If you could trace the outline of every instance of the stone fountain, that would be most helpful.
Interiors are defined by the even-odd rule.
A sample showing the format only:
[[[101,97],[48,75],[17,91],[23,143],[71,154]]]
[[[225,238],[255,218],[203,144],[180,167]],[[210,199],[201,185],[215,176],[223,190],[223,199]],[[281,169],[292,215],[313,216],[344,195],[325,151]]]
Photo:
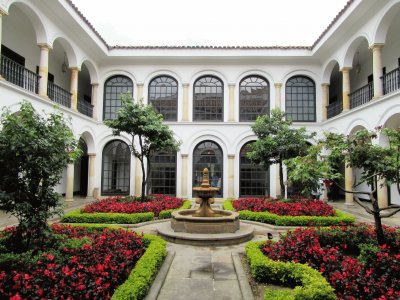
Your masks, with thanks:
[[[200,187],[193,188],[193,190],[198,197],[195,202],[200,205],[198,209],[191,209],[176,211],[172,213],[171,228],[176,232],[199,233],[233,233],[239,230],[240,226],[239,218],[239,214],[235,212],[213,209],[210,205],[214,203],[214,196],[220,189],[215,187],[210,187],[209,180],[209,172],[206,167],[203,171],[203,179]]]

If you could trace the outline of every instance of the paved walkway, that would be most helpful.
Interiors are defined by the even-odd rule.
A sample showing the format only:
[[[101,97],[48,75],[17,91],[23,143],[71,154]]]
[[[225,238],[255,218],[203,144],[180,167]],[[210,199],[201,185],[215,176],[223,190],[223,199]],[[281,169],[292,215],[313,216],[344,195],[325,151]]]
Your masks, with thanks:
[[[176,244],[167,242],[168,257],[155,281],[154,287],[146,299],[151,300],[155,299],[162,300],[177,300],[182,299],[195,300],[199,299],[204,300],[212,299],[225,300],[253,300],[251,290],[237,254],[244,251],[245,243],[232,246],[216,247],[205,247]],[[373,218],[357,205],[353,206],[346,206],[343,201],[330,202],[334,207],[353,214],[359,222],[373,223]],[[253,240],[266,240],[268,233],[272,233],[274,238],[278,238],[278,230],[272,226],[266,225],[255,225],[255,235]],[[66,211],[75,209],[94,200],[83,198],[76,198],[75,201],[66,203]],[[156,234],[156,229],[159,223],[150,223],[133,229],[140,232]],[[16,224],[16,219],[0,212],[0,227]],[[389,226],[400,226],[400,214],[382,221]],[[53,222],[59,220],[55,218]]]

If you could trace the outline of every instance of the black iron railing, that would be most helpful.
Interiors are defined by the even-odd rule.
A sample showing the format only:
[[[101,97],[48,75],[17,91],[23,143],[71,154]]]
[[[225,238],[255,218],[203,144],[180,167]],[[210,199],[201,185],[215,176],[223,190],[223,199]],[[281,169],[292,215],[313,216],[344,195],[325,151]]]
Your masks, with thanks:
[[[382,78],[383,86],[383,92],[384,94],[388,94],[395,91],[400,89],[400,67],[399,67],[385,74],[380,78]]]
[[[87,116],[92,117],[93,117],[93,104],[92,106],[89,102],[82,99],[78,99],[77,106],[79,112]]]
[[[373,87],[373,82],[369,82],[368,84],[354,91],[349,94],[350,100],[350,109],[354,108],[369,102],[373,97],[374,92]]]
[[[343,108],[342,101],[335,101],[327,106],[327,117],[328,119],[340,114],[342,112]]]
[[[1,75],[8,81],[34,93],[38,93],[38,84],[40,76],[37,74],[27,69],[23,66],[8,58],[1,54]]]
[[[47,89],[48,96],[51,100],[64,106],[70,108],[71,106],[71,96],[72,94],[68,91],[58,86],[52,82],[49,81],[48,84],[48,91]]]

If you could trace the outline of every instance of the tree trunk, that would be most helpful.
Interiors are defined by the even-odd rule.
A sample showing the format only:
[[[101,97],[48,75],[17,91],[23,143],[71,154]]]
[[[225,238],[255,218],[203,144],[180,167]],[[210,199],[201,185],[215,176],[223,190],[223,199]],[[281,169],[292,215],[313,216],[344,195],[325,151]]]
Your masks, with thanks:
[[[279,164],[279,178],[281,193],[281,198],[284,198],[286,194],[285,191],[285,187],[283,177],[283,172],[282,159],[281,162]]]
[[[385,244],[385,238],[383,229],[382,224],[379,208],[378,202],[373,195],[373,193],[370,193],[370,197],[372,206],[372,210],[374,218],[375,224],[375,231],[378,244],[378,245],[382,245]]]

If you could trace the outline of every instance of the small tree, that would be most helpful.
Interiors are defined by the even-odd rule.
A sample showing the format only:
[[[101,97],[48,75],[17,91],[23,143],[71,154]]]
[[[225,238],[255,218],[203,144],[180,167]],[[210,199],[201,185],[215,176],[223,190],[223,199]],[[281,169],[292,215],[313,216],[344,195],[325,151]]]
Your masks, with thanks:
[[[34,246],[39,248],[45,243],[50,231],[46,221],[52,216],[61,213],[60,204],[60,195],[54,191],[54,186],[59,183],[64,169],[73,159],[77,154],[76,150],[77,142],[65,121],[61,113],[52,113],[46,118],[36,113],[30,103],[23,101],[19,112],[12,114],[8,109],[4,108],[1,117],[0,146],[0,209],[17,217],[19,222],[12,243],[15,251],[26,251]]]
[[[293,121],[285,119],[285,113],[278,108],[271,110],[271,116],[265,115],[258,117],[255,123],[252,127],[253,132],[257,135],[258,140],[250,145],[251,150],[248,154],[248,158],[254,163],[263,165],[266,168],[273,164],[279,164],[279,179],[281,191],[284,194],[285,188],[283,177],[283,170],[282,163],[287,159],[298,156],[308,149],[307,139],[312,138],[316,133],[307,134],[305,127],[295,129],[291,127]]]
[[[348,190],[335,183],[343,192],[353,194],[355,202],[364,208],[369,214],[373,215],[375,224],[376,235],[378,244],[381,245],[385,243],[385,239],[381,219],[389,217],[400,211],[400,205],[390,205],[387,207],[380,207],[377,199],[374,195],[377,190],[379,180],[384,179],[390,184],[396,184],[400,194],[400,130],[385,128],[382,133],[387,137],[388,143],[387,148],[373,143],[381,129],[379,128],[373,131],[361,130],[350,136],[346,136],[341,134],[327,133],[325,138],[319,142],[319,149],[325,148],[328,153],[324,160],[318,162],[325,165],[319,175],[320,178],[325,178],[334,179],[337,174],[336,168],[338,161],[344,161],[348,167],[357,168],[362,170],[362,176],[354,184],[352,189]],[[296,160],[295,166],[307,172],[311,168],[316,161],[311,160]],[[365,182],[370,187],[370,191],[356,191],[356,188]],[[366,195],[369,199],[372,205],[367,205],[360,200],[359,195]]]
[[[179,150],[179,144],[174,138],[173,133],[167,125],[163,124],[163,116],[156,113],[151,105],[146,105],[141,102],[134,102],[132,98],[128,93],[121,96],[122,106],[118,112],[117,119],[105,121],[106,125],[113,129],[113,135],[120,135],[122,131],[131,136],[131,143],[129,146],[131,153],[140,160],[142,173],[141,196],[141,201],[145,200],[146,187],[151,169],[151,158],[156,152],[163,151],[173,151],[175,152]],[[135,143],[136,139],[139,146]],[[146,168],[147,161],[147,170]]]

